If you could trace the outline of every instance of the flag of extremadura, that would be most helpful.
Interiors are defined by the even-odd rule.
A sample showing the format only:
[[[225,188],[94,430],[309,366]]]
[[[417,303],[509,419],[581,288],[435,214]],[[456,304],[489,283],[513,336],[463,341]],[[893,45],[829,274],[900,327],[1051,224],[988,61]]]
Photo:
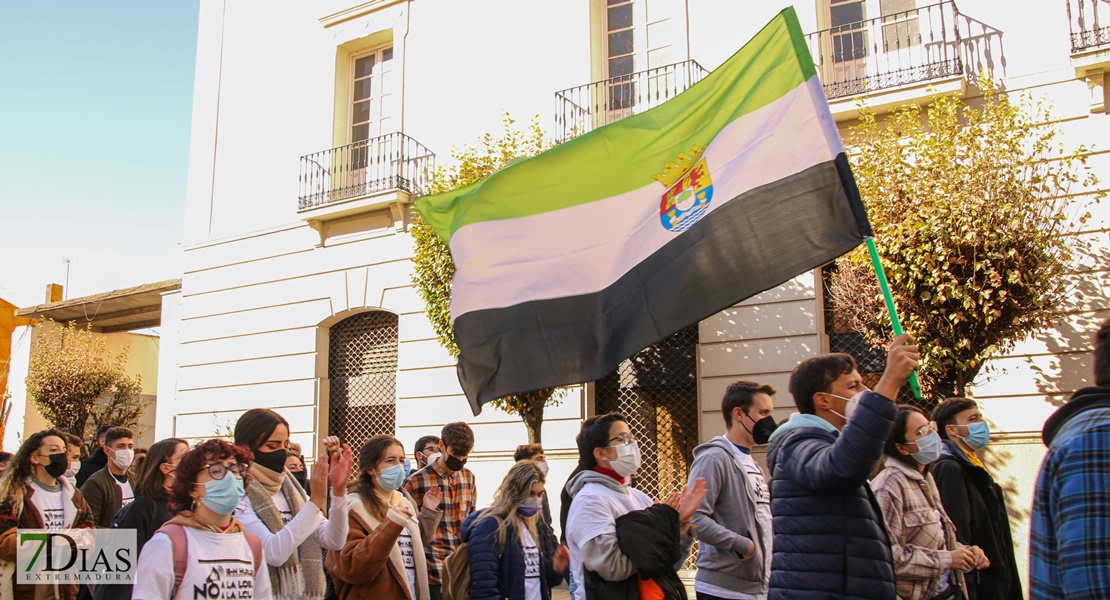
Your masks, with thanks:
[[[779,14],[731,58],[697,84],[661,106],[592,131],[537,156],[512,164],[485,180],[454,191],[418,199],[416,209],[450,246],[457,270],[452,284],[451,313],[460,352],[458,378],[476,414],[485,402],[514,393],[599,379],[632,354],[687,326],[831,260],[857,246],[871,232],[834,122],[793,8]]]

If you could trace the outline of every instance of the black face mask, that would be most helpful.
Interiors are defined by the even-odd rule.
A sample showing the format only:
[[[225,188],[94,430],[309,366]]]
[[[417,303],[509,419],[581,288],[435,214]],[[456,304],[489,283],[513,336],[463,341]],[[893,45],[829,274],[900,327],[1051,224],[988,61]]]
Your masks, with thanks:
[[[285,469],[285,465],[288,455],[286,449],[282,449],[270,452],[255,451],[254,456],[254,462],[259,465],[269,470],[281,474]]]
[[[755,444],[760,445],[766,444],[778,426],[772,415],[768,416],[755,422],[753,427],[750,431],[745,425],[744,427],[753,437]],[[752,418],[745,413],[750,420]]]
[[[291,472],[292,477],[296,480],[303,490],[308,490],[308,487],[306,477],[306,472],[302,470],[303,471]]]
[[[465,460],[461,460],[451,455],[447,455],[445,459],[445,464],[448,469],[452,471],[461,471],[464,467],[467,461]]]
[[[45,472],[51,477],[56,479],[64,475],[69,466],[67,454],[63,452],[49,455],[50,463],[44,467]]]

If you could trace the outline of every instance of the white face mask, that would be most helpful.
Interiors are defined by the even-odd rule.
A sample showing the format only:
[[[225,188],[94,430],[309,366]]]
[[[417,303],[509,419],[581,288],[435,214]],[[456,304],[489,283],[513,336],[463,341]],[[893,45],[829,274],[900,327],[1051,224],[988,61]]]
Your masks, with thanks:
[[[863,390],[849,398],[826,392],[827,395],[846,400],[844,415],[836,411],[829,409],[831,412],[841,417],[847,422],[854,413],[859,403],[860,398],[865,390]]]
[[[617,456],[614,460],[610,461],[610,467],[624,479],[635,473],[640,467],[642,463],[642,457],[638,443],[634,442],[630,444],[620,445],[611,447],[616,451]]]
[[[70,478],[74,478],[81,466],[81,461],[74,462],[70,461],[68,470],[64,474],[65,477]]]
[[[441,456],[442,454],[438,452],[426,456],[426,465],[434,465]]]
[[[113,450],[112,462],[119,468],[122,469],[128,469],[132,463],[134,456],[134,451],[131,449],[125,449],[121,450]]]
[[[542,461],[539,461],[536,465],[543,475],[546,477],[549,471],[549,467],[547,461],[546,460]]]

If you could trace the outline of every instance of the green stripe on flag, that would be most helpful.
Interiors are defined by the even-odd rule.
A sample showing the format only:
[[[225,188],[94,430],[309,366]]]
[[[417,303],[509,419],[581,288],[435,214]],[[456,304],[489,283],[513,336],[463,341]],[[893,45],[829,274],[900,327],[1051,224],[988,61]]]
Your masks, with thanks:
[[[510,165],[484,180],[454,191],[418,198],[415,208],[444,241],[448,241],[459,228],[471,223],[528,216],[609,198],[650,184],[666,163],[676,161],[679,152],[688,152],[695,144],[704,148],[729,123],[780,98],[817,74],[793,7],[785,9],[727,61],[688,90],[656,108],[600,128],[534,157]]]

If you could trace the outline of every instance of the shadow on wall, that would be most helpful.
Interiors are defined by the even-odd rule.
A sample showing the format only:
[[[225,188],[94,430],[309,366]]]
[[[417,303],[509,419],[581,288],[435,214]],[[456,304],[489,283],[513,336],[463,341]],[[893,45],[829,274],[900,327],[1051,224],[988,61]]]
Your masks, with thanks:
[[[1062,406],[1076,389],[1093,384],[1093,337],[1102,321],[1110,316],[1110,302],[1106,296],[1110,288],[1110,275],[1104,269],[1110,262],[1110,247],[1105,246],[1093,251],[1087,242],[1080,245],[1080,251],[1089,257],[1073,276],[1073,283],[1069,291],[1070,301],[1067,313],[1061,315],[1051,329],[1038,337],[1044,344],[1049,356],[1039,361],[1034,357],[1027,358],[1039,392],[1051,397],[1047,400],[1055,407]],[[1110,233],[1102,232],[1102,236],[1110,236]]]

